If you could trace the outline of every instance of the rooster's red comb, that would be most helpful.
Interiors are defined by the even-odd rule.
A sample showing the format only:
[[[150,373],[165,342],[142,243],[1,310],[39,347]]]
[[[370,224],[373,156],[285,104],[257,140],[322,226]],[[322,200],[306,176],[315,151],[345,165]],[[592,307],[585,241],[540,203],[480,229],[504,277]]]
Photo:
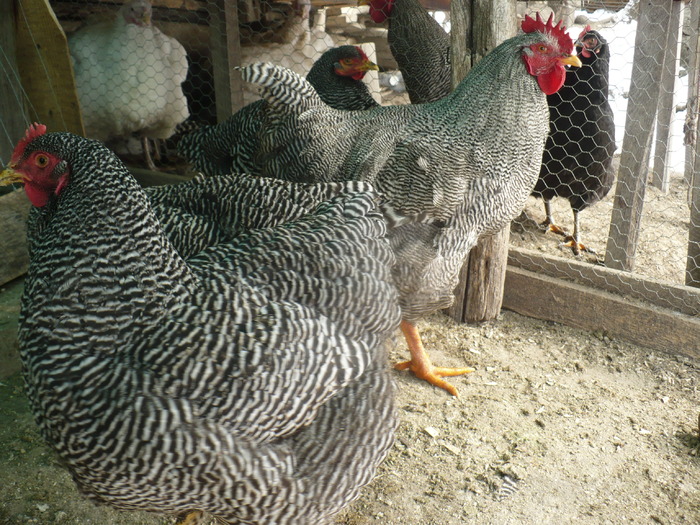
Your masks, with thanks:
[[[16,163],[21,157],[27,145],[38,137],[46,133],[47,128],[46,125],[36,123],[32,123],[26,131],[25,136],[20,140],[18,142],[13,152],[11,160],[12,163]]]
[[[545,24],[537,12],[535,20],[528,15],[526,15],[521,26],[523,31],[526,33],[531,33],[537,31],[549,34],[556,38],[562,51],[570,53],[573,49],[573,41],[570,36],[566,33],[566,28],[560,19],[556,26],[552,24],[553,18],[553,12]]]

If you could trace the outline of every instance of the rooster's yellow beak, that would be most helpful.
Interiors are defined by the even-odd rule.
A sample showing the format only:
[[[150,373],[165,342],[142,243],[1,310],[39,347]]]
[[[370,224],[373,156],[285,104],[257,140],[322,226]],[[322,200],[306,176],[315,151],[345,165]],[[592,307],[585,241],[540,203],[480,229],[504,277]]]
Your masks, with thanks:
[[[24,178],[22,174],[14,170],[15,166],[11,164],[4,170],[0,174],[0,186],[6,186],[11,184],[20,183],[24,183]]]
[[[582,63],[578,57],[579,56],[573,55],[567,55],[560,57],[559,60],[562,64],[577,67],[581,67]]]

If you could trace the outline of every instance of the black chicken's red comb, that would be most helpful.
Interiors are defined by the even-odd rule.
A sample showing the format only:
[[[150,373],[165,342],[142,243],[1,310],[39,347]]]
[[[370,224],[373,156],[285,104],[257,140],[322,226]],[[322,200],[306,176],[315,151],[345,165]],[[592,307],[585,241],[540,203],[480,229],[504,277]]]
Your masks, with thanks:
[[[27,145],[38,137],[44,135],[47,129],[46,125],[37,123],[33,123],[27,129],[24,137],[20,140],[18,142],[13,152],[11,160],[12,163],[16,163],[22,155]]]
[[[525,33],[530,33],[538,31],[544,33],[550,34],[556,38],[562,51],[570,53],[573,49],[573,41],[570,36],[566,33],[566,28],[561,20],[556,25],[553,25],[553,12],[545,24],[537,12],[535,20],[527,14],[521,25],[522,29]]]

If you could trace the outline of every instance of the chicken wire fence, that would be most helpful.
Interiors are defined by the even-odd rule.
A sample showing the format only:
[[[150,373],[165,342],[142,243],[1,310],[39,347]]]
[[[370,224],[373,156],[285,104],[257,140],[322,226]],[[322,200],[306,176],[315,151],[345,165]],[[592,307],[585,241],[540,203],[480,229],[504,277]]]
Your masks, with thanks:
[[[532,196],[511,229],[511,244],[519,261],[537,271],[550,263],[541,256],[567,261],[574,276],[585,284],[588,277],[578,270],[582,263],[626,271],[677,287],[700,287],[700,182],[695,178],[697,94],[697,9],[687,2],[648,2],[609,0],[568,0],[544,2],[518,1],[518,15],[553,9],[557,17],[563,18],[574,40],[590,29],[607,47],[587,51],[595,59],[609,53],[609,70],[594,72],[605,77],[602,83],[583,73],[579,83],[570,87],[574,94],[566,118],[552,114],[553,130],[562,131],[562,139],[549,148],[555,168],[542,181],[539,196]],[[52,0],[50,4],[69,40],[79,102],[87,135],[105,141],[129,162],[136,165],[153,161],[158,170],[181,172],[188,168],[173,146],[192,127],[219,122],[237,108],[258,98],[254,90],[242,84],[229,66],[267,60],[305,74],[326,50],[339,45],[358,44],[379,67],[379,71],[368,71],[363,78],[380,104],[409,104],[404,82],[387,43],[387,22],[374,23],[367,6],[327,0],[276,2],[265,0],[154,0],[152,6],[143,0],[127,4],[97,0]],[[110,70],[109,61],[93,52],[98,46],[127,61],[127,73]],[[30,97],[14,93],[27,123],[35,118]],[[543,197],[550,198],[551,222],[560,227],[560,236],[543,226],[546,217]],[[6,142],[3,152],[10,151],[18,136],[3,126],[0,142]],[[450,11],[430,11],[447,32],[450,28]],[[626,283],[608,277],[608,286],[627,293]],[[697,313],[698,305],[678,292],[688,311]],[[418,54],[428,34],[408,43]],[[429,8],[449,8],[449,2],[425,1]],[[137,28],[156,27],[147,38],[138,36]],[[117,107],[124,115],[110,123],[109,111]],[[3,76],[14,80],[16,73],[4,66]],[[155,139],[156,149],[147,155],[149,139]],[[24,2],[19,0],[17,17],[22,19]],[[576,229],[576,245],[565,246]],[[581,212],[575,229],[573,207]],[[598,112],[586,113],[586,106],[597,106]],[[120,35],[112,24],[121,19]],[[645,39],[636,38],[643,29]]]

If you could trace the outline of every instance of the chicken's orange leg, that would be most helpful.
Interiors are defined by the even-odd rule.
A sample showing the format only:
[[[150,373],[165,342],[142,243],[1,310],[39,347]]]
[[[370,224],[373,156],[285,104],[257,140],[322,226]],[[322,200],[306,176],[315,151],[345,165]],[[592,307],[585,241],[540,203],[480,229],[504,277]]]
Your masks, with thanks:
[[[431,362],[425,350],[416,326],[406,321],[401,321],[401,329],[407,342],[411,355],[411,360],[409,361],[398,363],[393,367],[398,370],[402,370],[409,369],[418,377],[425,380],[434,385],[444,389],[454,396],[459,396],[456,388],[441,378],[466,374],[474,371],[474,368],[448,368],[434,367]]]

